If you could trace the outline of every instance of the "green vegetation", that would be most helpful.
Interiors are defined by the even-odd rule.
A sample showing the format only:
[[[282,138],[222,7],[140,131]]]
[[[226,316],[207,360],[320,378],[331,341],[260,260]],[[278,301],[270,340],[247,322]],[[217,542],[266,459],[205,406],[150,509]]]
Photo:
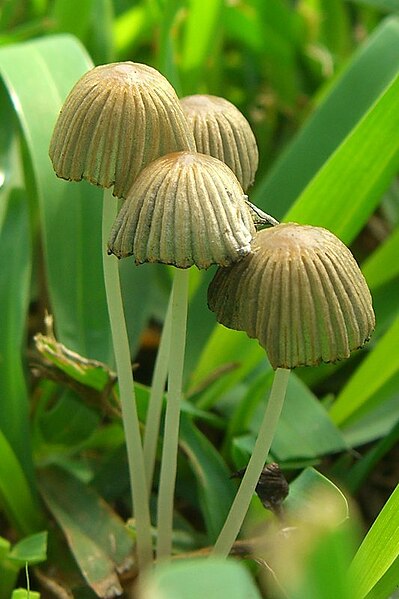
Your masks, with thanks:
[[[140,599],[171,598],[390,599],[399,585],[399,507],[397,449],[399,434],[399,191],[395,177],[399,169],[399,10],[394,0],[140,0],[5,0],[0,9],[0,215],[0,599],[47,596],[85,598],[127,596],[137,576],[129,473],[103,275],[102,190],[85,182],[71,183],[56,178],[47,151],[60,108],[75,82],[94,65],[129,60],[154,66],[173,84],[179,96],[201,93],[223,96],[236,105],[248,119],[257,139],[260,161],[254,185],[247,191],[251,202],[278,219],[328,228],[353,250],[372,293],[377,325],[370,342],[343,362],[293,370],[268,461],[276,461],[291,483],[282,521],[254,496],[231,560],[210,557],[238,488],[231,474],[247,466],[266,407],[274,373],[258,341],[216,324],[215,316],[207,307],[207,289],[216,269],[189,269],[189,299],[173,533],[173,554],[184,556],[143,575],[137,595]],[[118,261],[134,372],[137,413],[144,438],[155,352],[166,315],[175,268],[157,264],[135,265],[132,257]],[[163,430],[158,440],[150,505],[153,541],[157,545],[157,501]],[[158,388],[166,367],[159,363]]]

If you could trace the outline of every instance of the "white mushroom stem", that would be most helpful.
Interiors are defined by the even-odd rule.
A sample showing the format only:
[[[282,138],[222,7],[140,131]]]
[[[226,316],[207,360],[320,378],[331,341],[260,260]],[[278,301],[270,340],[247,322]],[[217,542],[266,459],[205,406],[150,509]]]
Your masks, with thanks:
[[[103,265],[105,286],[119,388],[119,392],[126,443],[132,498],[133,511],[135,520],[137,539],[137,554],[139,566],[141,572],[151,564],[153,556],[152,551],[151,528],[148,497],[139,422],[137,412],[129,344],[124,314],[120,283],[119,271],[117,258],[106,254],[107,241],[111,227],[117,213],[117,201],[107,188],[104,192],[103,207],[103,225],[102,229],[103,247]]]
[[[166,411],[158,499],[158,517],[157,560],[165,561],[171,558],[172,546],[173,513],[175,482],[176,478],[180,412],[182,392],[183,372],[185,349],[187,317],[189,269],[176,269],[173,282],[172,295],[170,345],[168,387]]]
[[[143,447],[144,449],[144,459],[148,493],[151,493],[156,456],[156,452],[159,433],[161,414],[165,387],[168,371],[170,348],[171,322],[172,296],[171,294],[169,301],[168,307],[155,363],[147,413]]]
[[[227,557],[238,535],[247,512],[258,481],[265,464],[278,423],[284,402],[290,371],[286,369],[277,368],[264,417],[260,427],[255,446],[239,488],[221,532],[216,542],[211,555],[223,557]]]

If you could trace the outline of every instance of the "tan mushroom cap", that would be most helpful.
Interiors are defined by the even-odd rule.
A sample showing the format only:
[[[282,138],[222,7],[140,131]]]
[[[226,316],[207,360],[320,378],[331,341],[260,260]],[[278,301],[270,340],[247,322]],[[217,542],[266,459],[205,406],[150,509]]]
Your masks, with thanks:
[[[129,62],[120,62],[94,67],[78,81],[68,96],[58,118],[51,141],[49,153],[56,173],[61,178],[76,181],[85,179],[99,186],[108,188],[114,185],[114,196],[125,197],[132,183],[141,169],[160,156],[174,151],[194,148],[194,141],[175,91],[169,83],[158,71],[144,64]]]
[[[230,102],[226,99],[210,95],[192,95],[181,99],[181,103],[194,136],[198,152],[213,156],[226,163],[236,175],[245,192],[253,182],[258,165],[258,151],[255,137],[248,122],[242,113]]]
[[[364,278],[351,252],[335,235],[323,228],[287,223],[258,232],[252,244],[252,252],[240,262],[226,269],[219,269],[209,287],[208,300],[210,309],[215,312],[219,322],[230,328],[246,331],[249,336],[257,339],[266,350],[273,368],[292,368],[305,365],[315,365],[321,362],[333,362],[349,357],[351,351],[362,347],[369,339],[375,325],[375,320],[370,293]]]
[[[241,187],[232,171],[223,163],[215,158],[194,152],[178,152],[159,158],[142,171],[132,186],[113,227],[108,245],[109,251],[119,257],[133,255],[137,264],[148,262],[159,262],[186,268],[194,264],[199,268],[208,268],[211,264],[228,265],[240,259],[250,252],[250,243],[255,234],[254,224]]]

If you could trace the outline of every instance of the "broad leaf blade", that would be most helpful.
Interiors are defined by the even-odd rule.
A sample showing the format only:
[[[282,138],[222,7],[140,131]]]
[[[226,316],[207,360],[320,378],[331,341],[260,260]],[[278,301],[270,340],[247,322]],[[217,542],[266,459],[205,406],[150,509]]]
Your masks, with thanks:
[[[342,450],[346,448],[346,443],[340,431],[331,421],[325,409],[307,387],[292,373],[289,380],[285,401],[272,445],[271,452],[278,462],[287,462],[293,460],[313,460],[323,455]],[[245,451],[245,446],[252,451],[251,442],[255,444],[255,438],[266,407],[273,376],[272,372],[266,372],[250,385],[233,414],[225,413],[229,421],[229,436],[234,437],[233,444]],[[246,434],[250,429],[252,438],[236,436]]]
[[[200,432],[186,415],[182,415],[181,424],[181,434],[180,445],[186,454],[198,482],[198,490],[203,514],[210,542],[215,541],[223,525],[234,497],[234,486],[230,479],[230,472],[217,451],[206,437]]]
[[[147,578],[139,599],[153,599],[158,596],[164,599],[219,599],[260,599],[260,595],[250,575],[243,565],[232,560],[222,560],[214,558],[207,560],[184,560],[157,568],[151,576]]]
[[[40,473],[41,491],[45,501],[65,534],[70,548],[84,576],[89,584],[100,597],[111,597],[116,596],[122,591],[116,574],[129,568],[132,564],[133,541],[122,521],[96,493],[76,478],[57,468],[52,468]]]
[[[334,496],[336,503],[339,507],[338,516],[342,521],[346,519],[349,513],[348,502],[341,490],[329,479],[313,468],[306,468],[290,485],[290,492],[284,504],[285,508],[291,512],[305,509],[310,513],[315,505],[315,498],[323,495],[323,493],[329,493]]]
[[[24,564],[34,565],[44,561],[47,559],[47,532],[44,531],[25,538],[20,541],[13,547],[8,556],[11,561],[18,563],[21,567],[26,565]]]
[[[110,340],[102,272],[101,247],[101,195],[99,190],[85,183],[71,184],[57,180],[48,157],[48,148],[52,130],[63,100],[78,78],[92,66],[87,54],[73,38],[68,36],[55,36],[0,49],[0,69],[17,114],[32,165],[33,179],[26,182],[29,191],[36,190],[39,201],[50,299],[60,340],[83,355],[108,361],[110,354]]]

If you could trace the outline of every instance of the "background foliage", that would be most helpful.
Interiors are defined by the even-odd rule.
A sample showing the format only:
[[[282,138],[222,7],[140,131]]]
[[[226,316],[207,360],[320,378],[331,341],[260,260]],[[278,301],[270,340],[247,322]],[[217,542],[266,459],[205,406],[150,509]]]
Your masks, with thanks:
[[[76,80],[94,64],[128,59],[153,65],[169,78],[180,95],[207,93],[225,96],[241,109],[255,130],[261,161],[250,200],[280,219],[326,226],[352,247],[372,291],[378,326],[368,347],[345,363],[298,371],[292,376],[286,403],[271,454],[290,478],[292,510],[305,510],[313,484],[326,484],[339,503],[341,495],[327,479],[332,479],[360,502],[364,523],[357,532],[319,514],[306,559],[300,547],[302,581],[287,582],[285,592],[271,586],[261,567],[253,568],[260,591],[242,568],[233,575],[224,564],[213,564],[207,595],[221,597],[216,580],[232,580],[250,596],[329,597],[389,598],[399,581],[397,441],[399,437],[399,259],[399,200],[396,176],[399,164],[399,9],[391,0],[237,0],[147,0],[132,2],[125,0],[4,0],[0,8],[0,306],[1,320],[0,353],[0,502],[1,508],[0,597],[8,598],[18,582],[26,587],[25,563],[35,566],[34,589],[52,589],[57,597],[68,587],[76,597],[105,596],[122,588],[121,570],[129,571],[134,528],[128,531],[121,520],[129,514],[125,450],[114,382],[102,273],[100,245],[101,194],[86,183],[69,184],[56,179],[47,156],[48,144],[60,106]],[[220,328],[206,306],[206,288],[214,272],[192,272],[185,391],[182,422],[175,539],[176,551],[190,551],[214,543],[236,489],[228,474],[247,463],[273,374],[261,348],[243,334]],[[153,265],[135,267],[128,258],[121,263],[132,355],[139,363],[136,373],[140,418],[144,422],[153,357],[168,298],[171,270]],[[151,596],[151,586],[167,585],[167,597],[176,597],[202,565],[188,563],[152,582],[142,596]],[[247,523],[267,524],[269,518],[255,498]],[[55,339],[43,324],[46,310],[53,314]],[[332,581],[327,576],[339,554],[346,556]],[[117,542],[114,548],[103,541],[110,530]],[[272,568],[281,583],[281,568],[277,562]],[[372,522],[373,528],[355,553]],[[313,516],[320,509],[312,502]]]

